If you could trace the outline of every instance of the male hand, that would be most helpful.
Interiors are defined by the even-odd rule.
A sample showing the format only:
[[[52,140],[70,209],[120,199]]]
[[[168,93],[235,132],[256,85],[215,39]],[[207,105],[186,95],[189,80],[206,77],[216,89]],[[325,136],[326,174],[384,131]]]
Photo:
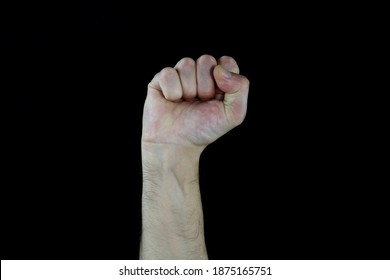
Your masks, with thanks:
[[[234,58],[223,56],[217,60],[209,55],[203,55],[195,61],[190,58],[184,58],[179,61],[174,68],[168,67],[161,70],[148,85],[148,92],[144,107],[142,141],[144,143],[168,144],[205,147],[230,130],[241,123],[244,119],[246,114],[249,83],[247,78],[239,74],[239,68]]]

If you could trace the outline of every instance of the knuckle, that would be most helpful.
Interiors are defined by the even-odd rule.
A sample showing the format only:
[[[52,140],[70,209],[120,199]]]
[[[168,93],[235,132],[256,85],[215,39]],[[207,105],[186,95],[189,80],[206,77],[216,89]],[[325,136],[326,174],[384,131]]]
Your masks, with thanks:
[[[225,63],[232,64],[236,64],[236,62],[233,57],[229,56],[222,56],[220,59],[220,61],[223,61]]]
[[[174,68],[170,67],[166,67],[162,69],[159,74],[159,78],[163,81],[165,81],[171,78],[173,74],[174,76],[176,72],[176,70]]]
[[[197,61],[197,63],[213,64],[216,65],[217,63],[216,59],[212,56],[207,54],[200,56]]]
[[[239,73],[240,71],[239,67],[237,63],[233,57],[229,56],[222,56],[218,61],[218,63],[225,66],[229,70],[235,73]]]
[[[182,58],[178,63],[178,67],[189,68],[193,67],[195,66],[195,62],[192,58],[186,57],[184,58]]]

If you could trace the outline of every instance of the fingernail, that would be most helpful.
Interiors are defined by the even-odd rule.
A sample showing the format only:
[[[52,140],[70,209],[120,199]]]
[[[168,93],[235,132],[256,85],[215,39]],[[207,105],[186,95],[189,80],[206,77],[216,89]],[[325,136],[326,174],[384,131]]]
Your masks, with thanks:
[[[230,79],[232,75],[231,76],[231,72],[226,70],[222,67],[221,66],[222,72],[222,74],[224,78],[229,79]]]

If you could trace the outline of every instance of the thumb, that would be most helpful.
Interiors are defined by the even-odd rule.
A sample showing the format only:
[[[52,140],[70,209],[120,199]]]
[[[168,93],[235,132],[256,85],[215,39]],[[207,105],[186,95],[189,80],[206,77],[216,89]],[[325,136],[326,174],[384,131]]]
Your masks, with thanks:
[[[249,88],[249,81],[246,77],[229,71],[225,69],[220,65],[217,65],[214,69],[213,73],[217,86],[221,91],[225,93],[223,101],[226,113],[228,114],[228,118],[232,121],[234,125],[238,125],[244,120],[246,113],[247,107],[247,103]]]

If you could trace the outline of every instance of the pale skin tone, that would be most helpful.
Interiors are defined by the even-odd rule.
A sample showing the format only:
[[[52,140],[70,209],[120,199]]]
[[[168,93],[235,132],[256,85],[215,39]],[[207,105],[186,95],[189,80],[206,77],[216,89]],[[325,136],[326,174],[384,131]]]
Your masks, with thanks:
[[[195,61],[190,58],[183,58],[173,67],[167,67],[158,72],[148,86],[147,95],[144,106],[142,138],[141,142],[143,175],[142,213],[142,231],[140,251],[140,259],[208,259],[204,236],[203,217],[198,175],[199,161],[202,151],[211,143],[243,122],[246,113],[249,85],[248,79],[240,74],[238,65],[232,57],[224,56],[218,59],[205,54]]]

